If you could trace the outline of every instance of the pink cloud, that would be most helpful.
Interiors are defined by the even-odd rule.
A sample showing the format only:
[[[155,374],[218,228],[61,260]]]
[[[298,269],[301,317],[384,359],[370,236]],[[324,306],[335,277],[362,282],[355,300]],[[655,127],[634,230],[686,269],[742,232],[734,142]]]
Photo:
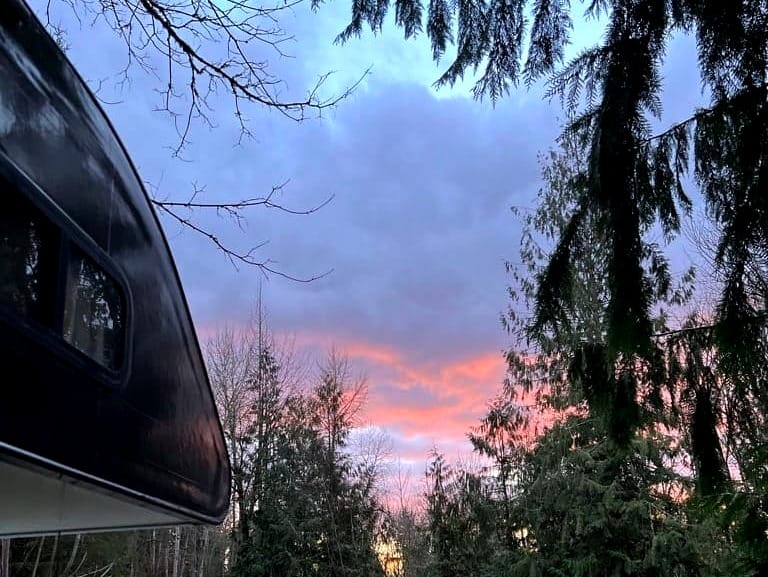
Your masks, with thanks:
[[[339,338],[336,334],[300,333],[295,336],[298,347],[327,348],[332,344],[348,355],[354,366],[362,366],[367,374],[369,386],[369,402],[365,410],[365,421],[397,434],[400,445],[394,449],[400,454],[410,453],[413,448],[423,452],[427,438],[430,444],[470,448],[465,435],[484,413],[489,399],[498,391],[505,375],[505,360],[499,352],[492,351],[444,362],[439,359],[423,362],[411,360],[407,352],[368,341]]]
[[[469,454],[471,448],[466,435],[486,411],[488,402],[499,390],[505,374],[505,361],[500,352],[488,351],[460,358],[420,360],[405,349],[339,334],[306,331],[291,335],[296,350],[307,358],[321,361],[332,346],[348,357],[354,370],[359,370],[367,376],[370,395],[361,421],[384,429],[393,439],[393,454],[418,468],[426,463],[433,445],[446,453],[449,458]],[[216,333],[220,327],[198,326],[198,335],[202,344]]]

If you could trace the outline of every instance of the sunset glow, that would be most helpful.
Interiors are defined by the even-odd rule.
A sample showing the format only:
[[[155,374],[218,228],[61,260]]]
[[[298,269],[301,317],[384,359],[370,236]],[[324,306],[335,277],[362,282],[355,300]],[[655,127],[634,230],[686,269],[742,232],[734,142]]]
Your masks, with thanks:
[[[343,341],[334,343],[330,335],[299,334],[296,337],[297,348],[309,351],[321,350],[332,343],[340,350],[345,352],[354,366],[359,367],[368,378],[369,396],[362,419],[367,423],[383,428],[397,444],[396,453],[403,459],[416,459],[424,463],[432,446],[453,456],[471,451],[466,435],[469,430],[485,412],[489,400],[499,390],[505,374],[505,362],[502,353],[488,352],[444,363],[436,359],[430,362],[414,360],[404,351],[364,341]]]
[[[334,71],[322,88],[322,98],[330,98],[363,77],[357,91],[321,116],[298,124],[252,107],[247,112],[253,138],[244,138],[226,95],[211,96],[215,129],[196,121],[182,155],[170,154],[180,138],[157,96],[156,77],[135,70],[129,84],[111,81],[124,64],[124,45],[104,26],[68,38],[68,56],[86,79],[97,80],[106,110],[142,176],[157,198],[186,201],[197,187],[205,190],[205,202],[260,197],[279,183],[287,183],[274,200],[297,212],[331,201],[320,210],[304,216],[260,208],[248,211],[241,222],[198,209],[187,216],[225,245],[245,253],[256,246],[255,257],[296,278],[321,277],[306,284],[231,262],[208,238],[161,216],[202,344],[224,326],[244,327],[261,290],[271,326],[278,336],[291,338],[312,367],[334,346],[349,357],[355,370],[368,376],[369,395],[361,425],[379,426],[391,439],[393,456],[420,474],[433,446],[452,458],[471,452],[466,435],[499,391],[506,373],[503,352],[510,344],[498,320],[509,305],[505,261],[518,257],[521,221],[510,213],[510,206],[531,207],[542,181],[536,155],[550,148],[561,128],[560,105],[543,98],[546,88],[541,82],[495,103],[473,100],[470,80],[440,91],[432,85],[445,67],[433,64],[426,36],[403,43],[400,32],[387,26],[375,40],[369,35],[345,47],[332,42],[348,18],[346,5],[329,3],[316,13],[298,10],[287,25],[297,41],[284,46],[291,57],[269,61],[286,98],[302,98],[320,75]],[[696,46],[676,42],[665,65],[672,82],[665,90],[665,114],[674,119],[684,117],[701,95],[691,90],[699,76],[687,65]],[[598,25],[592,21],[574,35],[574,52],[594,41]],[[77,29],[80,23],[64,10],[61,24]]]

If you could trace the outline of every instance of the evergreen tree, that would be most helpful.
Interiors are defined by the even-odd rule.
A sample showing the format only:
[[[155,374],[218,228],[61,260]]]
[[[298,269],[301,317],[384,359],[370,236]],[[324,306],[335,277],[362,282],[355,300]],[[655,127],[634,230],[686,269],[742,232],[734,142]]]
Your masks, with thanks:
[[[375,498],[366,467],[357,465],[348,450],[348,440],[353,427],[356,423],[367,394],[366,378],[354,376],[348,359],[334,350],[320,370],[319,381],[313,391],[312,403],[314,426],[322,447],[318,454],[321,465],[318,478],[321,486],[320,504],[324,525],[319,541],[320,553],[316,571],[316,575],[333,577],[372,576],[383,574],[374,549],[380,518],[380,510]]]
[[[517,484],[513,502],[525,503],[523,512],[512,508],[512,518],[525,519],[534,495],[539,497],[531,523],[542,523],[543,507],[565,507],[556,496],[562,494],[572,509],[549,514],[561,528],[568,517],[595,500],[610,499],[626,535],[634,535],[629,543],[611,541],[601,516],[590,521],[597,531],[593,545],[624,547],[634,542],[643,545],[637,550],[623,550],[636,568],[659,564],[651,574],[669,574],[672,566],[677,574],[761,574],[765,566],[765,487],[751,471],[756,462],[764,463],[764,436],[756,431],[765,421],[760,405],[745,394],[728,370],[723,370],[716,322],[695,313],[675,329],[668,326],[668,307],[682,311],[692,293],[693,271],[687,271],[680,286],[674,286],[662,260],[649,251],[644,265],[654,282],[651,343],[655,354],[638,381],[638,433],[617,446],[617,428],[623,418],[615,403],[602,401],[595,386],[614,370],[599,353],[607,337],[602,305],[608,294],[599,226],[587,226],[574,237],[575,253],[569,290],[572,296],[561,322],[545,331],[512,307],[506,325],[525,348],[510,351],[510,379],[473,438],[478,449],[494,459],[508,455],[522,443],[525,458],[550,457],[558,473],[544,467],[537,472],[528,465],[520,469],[534,476]],[[513,268],[516,285],[510,291],[518,304],[535,302],[539,285],[530,279],[546,269],[546,245],[560,236],[569,225],[568,213],[584,182],[580,149],[564,137],[562,153],[552,153],[544,167],[545,184],[537,210],[525,215],[520,267]],[[586,555],[586,550],[564,551],[543,525],[534,544],[528,543],[529,526],[520,544],[536,553],[524,556],[516,567],[522,572],[540,570],[541,555],[551,546],[551,560],[574,556],[575,566],[556,565],[553,575],[611,571]],[[562,421],[530,451],[531,441],[520,436],[531,424],[530,413],[517,403],[528,398],[539,415]],[[566,426],[590,429],[589,459],[601,454],[599,468],[582,469],[583,453],[572,433],[564,436],[560,448],[548,444]],[[637,507],[660,508],[666,510],[663,525],[625,514]],[[660,502],[658,492],[660,485],[677,488]],[[578,464],[563,472],[559,469],[570,457],[578,457]],[[616,501],[609,487],[621,487],[622,500]],[[578,501],[581,489],[587,487],[598,492],[584,494],[582,506]],[[508,443],[502,452],[493,443]],[[665,439],[659,431],[674,433]],[[673,454],[679,462],[672,468]]]
[[[490,571],[497,551],[494,550],[494,537],[493,506],[482,475],[451,467],[440,452],[433,450],[432,457],[427,469],[427,516],[430,539],[431,560],[428,575],[436,577],[451,577],[457,575],[481,575]]]
[[[321,372],[319,384],[310,391],[296,391],[277,402],[271,397],[263,395],[254,399],[272,399],[266,408],[260,409],[252,426],[252,439],[260,438],[249,454],[252,471],[260,471],[253,477],[254,503],[247,511],[247,534],[240,546],[231,574],[252,577],[264,576],[363,577],[380,575],[383,571],[373,550],[379,518],[379,508],[365,472],[356,467],[352,457],[346,450],[347,442],[355,417],[364,399],[364,381],[351,381],[348,362],[335,353]],[[273,357],[265,356],[259,366],[266,383],[275,383],[276,369]],[[269,426],[259,427],[264,418]],[[275,390],[270,385],[264,391]]]
[[[671,470],[666,439],[654,434],[634,438],[625,452],[619,454],[598,421],[581,416],[572,416],[552,426],[527,457],[515,512],[523,528],[518,532],[522,554],[512,572],[517,575],[624,576],[660,576],[707,575],[708,567],[701,542],[703,531],[687,517],[679,496],[689,481]]]
[[[250,520],[249,538],[242,543],[232,575],[255,576],[297,576],[312,575],[321,558],[318,543],[324,527],[324,523],[320,500],[322,493],[321,482],[322,464],[317,457],[322,448],[321,441],[311,423],[311,412],[308,399],[301,395],[293,395],[286,400],[279,428],[275,434],[270,463],[263,478],[264,488],[260,501]]]

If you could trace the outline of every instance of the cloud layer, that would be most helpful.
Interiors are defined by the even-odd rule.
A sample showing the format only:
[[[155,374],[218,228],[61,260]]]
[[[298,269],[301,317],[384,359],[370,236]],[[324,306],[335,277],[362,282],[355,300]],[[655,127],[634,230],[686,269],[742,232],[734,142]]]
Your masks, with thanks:
[[[312,14],[306,5],[296,7],[282,24],[298,39],[288,46],[295,59],[272,58],[273,71],[286,80],[286,94],[302,94],[322,72],[337,70],[324,88],[330,96],[357,80],[370,65],[373,70],[355,93],[321,118],[297,124],[260,109],[247,109],[253,139],[242,140],[226,94],[211,99],[215,129],[196,124],[183,160],[170,156],[178,137],[167,114],[154,111],[159,102],[157,79],[134,68],[130,84],[118,84],[116,75],[126,63],[125,48],[101,22],[94,27],[79,24],[65,8],[54,16],[69,29],[70,58],[93,87],[101,83],[105,106],[140,171],[159,197],[187,199],[195,183],[206,188],[206,201],[233,200],[262,195],[275,184],[290,180],[278,200],[294,209],[313,207],[333,195],[333,201],[315,214],[299,217],[274,211],[253,211],[243,230],[225,218],[197,213],[193,217],[226,243],[244,250],[262,241],[270,241],[259,253],[275,262],[276,268],[300,277],[334,270],[329,276],[305,285],[276,277],[265,279],[256,269],[235,268],[205,239],[164,220],[197,326],[204,335],[225,323],[245,323],[261,282],[275,330],[296,336],[298,346],[316,351],[336,343],[368,374],[371,396],[366,418],[389,431],[403,460],[422,463],[433,444],[449,453],[467,451],[465,433],[483,412],[487,400],[497,389],[505,373],[501,353],[506,344],[498,319],[506,304],[504,259],[515,259],[520,225],[509,212],[510,205],[530,205],[538,187],[537,153],[550,147],[559,130],[559,104],[542,101],[540,86],[516,92],[495,106],[467,98],[470,83],[439,93],[429,87],[440,71],[431,63],[424,39],[406,44],[390,26],[380,38],[366,37],[341,47],[331,43],[343,26],[348,5],[334,2]],[[680,120],[698,100],[691,41],[673,40],[666,66],[668,119]],[[597,40],[593,22],[576,43],[585,45]]]

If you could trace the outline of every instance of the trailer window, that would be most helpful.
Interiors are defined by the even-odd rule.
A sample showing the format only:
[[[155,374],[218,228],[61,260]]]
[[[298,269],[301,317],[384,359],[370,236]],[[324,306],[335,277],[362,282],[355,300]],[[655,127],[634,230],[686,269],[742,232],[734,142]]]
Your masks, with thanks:
[[[121,364],[124,340],[125,312],[125,300],[120,285],[92,259],[72,246],[72,254],[68,264],[64,309],[63,336],[66,341],[102,365],[113,370],[119,369]]]
[[[56,262],[59,244],[57,230],[35,206],[6,181],[0,179],[0,188],[3,194],[3,205],[0,211],[0,304],[25,318],[50,326],[52,322],[53,304],[55,288]]]

